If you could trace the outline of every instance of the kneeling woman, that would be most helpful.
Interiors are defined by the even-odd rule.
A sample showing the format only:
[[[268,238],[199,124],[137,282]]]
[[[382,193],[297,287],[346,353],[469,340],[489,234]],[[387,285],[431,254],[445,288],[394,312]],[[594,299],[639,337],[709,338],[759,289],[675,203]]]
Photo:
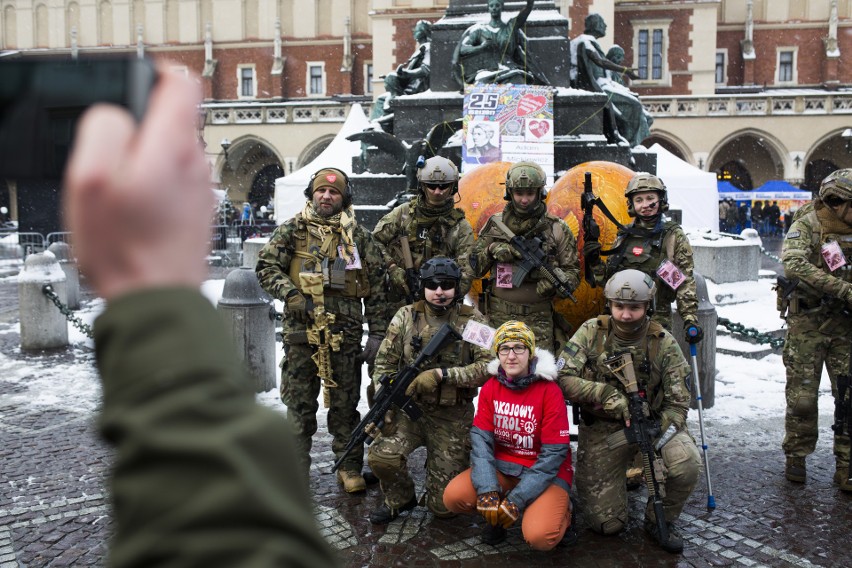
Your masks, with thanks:
[[[535,348],[535,338],[530,328],[522,322],[509,321],[498,328],[493,343],[497,356],[488,367],[491,377],[480,390],[478,405],[471,432],[472,450],[471,467],[453,479],[445,490],[444,503],[449,510],[459,513],[480,513],[487,522],[482,541],[496,545],[505,538],[507,528],[513,525],[523,513],[522,530],[524,538],[534,550],[549,550],[559,543],[571,523],[571,503],[569,495],[573,474],[566,403],[556,381],[557,371],[553,355],[545,350]]]

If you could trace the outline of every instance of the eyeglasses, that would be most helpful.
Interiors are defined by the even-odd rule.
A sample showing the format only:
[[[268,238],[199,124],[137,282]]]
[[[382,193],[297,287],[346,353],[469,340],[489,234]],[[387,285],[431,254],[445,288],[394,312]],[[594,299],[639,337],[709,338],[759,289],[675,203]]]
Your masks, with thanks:
[[[423,286],[427,289],[431,290],[435,290],[440,287],[444,290],[454,289],[456,285],[456,281],[452,279],[432,279],[423,282]]]
[[[527,350],[527,346],[520,344],[514,345],[501,345],[498,349],[498,354],[502,356],[507,356],[510,352],[514,352],[516,355],[520,355],[524,354]]]

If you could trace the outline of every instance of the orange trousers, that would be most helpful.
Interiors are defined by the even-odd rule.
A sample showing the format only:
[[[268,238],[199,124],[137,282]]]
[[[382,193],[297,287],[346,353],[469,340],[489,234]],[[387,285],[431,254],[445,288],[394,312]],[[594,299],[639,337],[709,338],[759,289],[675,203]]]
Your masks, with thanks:
[[[562,487],[552,484],[525,509],[522,516],[522,533],[525,540],[533,549],[543,551],[550,550],[557,545],[570,525],[572,508],[569,494]],[[471,480],[471,470],[467,469],[452,480],[445,489],[443,497],[444,505],[452,512],[463,514],[476,514],[477,493]],[[500,492],[503,497],[518,484],[519,478],[507,476],[498,471],[497,475],[501,488]]]

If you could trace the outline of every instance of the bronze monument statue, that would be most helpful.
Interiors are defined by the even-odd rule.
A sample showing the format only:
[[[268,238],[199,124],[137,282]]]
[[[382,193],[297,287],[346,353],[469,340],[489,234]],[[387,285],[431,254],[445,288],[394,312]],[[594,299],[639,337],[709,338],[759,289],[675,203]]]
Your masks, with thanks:
[[[429,82],[431,58],[431,34],[432,24],[425,20],[419,20],[414,27],[413,36],[419,45],[406,62],[397,66],[396,70],[389,73],[384,77],[385,93],[377,98],[370,118],[377,118],[390,113],[390,100],[396,96],[420,93],[429,89]]]
[[[503,0],[489,0],[487,5],[491,20],[485,24],[474,24],[464,31],[454,53],[452,62],[454,77],[459,85],[463,88],[465,84],[482,83],[508,83],[542,85],[551,84],[540,69],[535,58],[529,54],[526,36],[522,30],[533,8],[534,0],[527,0],[526,6],[514,17],[506,22],[502,22]]]

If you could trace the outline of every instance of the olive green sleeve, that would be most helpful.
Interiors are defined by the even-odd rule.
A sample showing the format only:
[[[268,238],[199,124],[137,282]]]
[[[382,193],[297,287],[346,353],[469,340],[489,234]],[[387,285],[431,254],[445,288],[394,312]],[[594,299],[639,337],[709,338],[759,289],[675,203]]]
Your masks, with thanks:
[[[687,382],[691,375],[691,370],[679,346],[672,336],[668,332],[661,341],[659,353],[664,395],[660,413],[679,428],[685,424],[691,400],[690,388]]]
[[[583,324],[569,341],[565,344],[557,362],[557,367],[561,367],[558,373],[557,381],[562,390],[564,395],[571,403],[598,404],[603,402],[606,383],[583,379],[583,370],[589,358],[596,356],[592,349],[598,323],[596,319],[590,319]]]
[[[474,239],[472,227],[466,219],[463,219],[453,227],[450,240],[454,243],[455,259],[461,271],[460,288],[461,295],[466,295],[470,290],[474,276],[470,264],[470,257],[474,244]]]
[[[793,222],[782,245],[782,258],[785,274],[788,278],[798,278],[807,285],[821,293],[830,295],[852,305],[852,284],[847,282],[828,273],[812,263],[810,259],[814,253],[812,241],[814,227],[808,222],[809,216],[803,216]]]
[[[125,567],[160,566],[182,567],[283,566],[334,566],[339,562],[317,530],[303,473],[298,469],[290,431],[282,415],[256,405],[248,377],[236,355],[219,314],[199,292],[187,289],[163,289],[134,293],[111,302],[95,324],[96,357],[103,384],[103,405],[100,421],[101,434],[116,448],[114,473],[111,480],[115,525],[109,565]]]
[[[579,285],[579,277],[580,273],[577,244],[573,234],[569,226],[564,220],[557,218],[556,221],[561,227],[563,236],[561,240],[557,243],[556,256],[558,266],[565,274],[569,281],[569,287],[573,292]]]
[[[261,287],[272,297],[279,300],[285,300],[289,292],[298,289],[289,276],[290,263],[293,259],[292,233],[295,227],[293,223],[289,221],[276,228],[269,241],[258,254],[258,260],[255,269]]]
[[[359,247],[362,255],[361,259],[369,279],[370,291],[369,296],[364,299],[364,307],[365,319],[371,334],[384,335],[387,325],[386,309],[387,305],[385,286],[386,269],[384,252],[371,233],[359,225],[357,230]]]
[[[686,235],[680,227],[675,227],[674,232],[673,262],[683,273],[686,280],[676,289],[676,298],[677,310],[686,325],[697,322],[698,301],[696,284],[694,277],[694,265],[693,252]]]

